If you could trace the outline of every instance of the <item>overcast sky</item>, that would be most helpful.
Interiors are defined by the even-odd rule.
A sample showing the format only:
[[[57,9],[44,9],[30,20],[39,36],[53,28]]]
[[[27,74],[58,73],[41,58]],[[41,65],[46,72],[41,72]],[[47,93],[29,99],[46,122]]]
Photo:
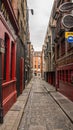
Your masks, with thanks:
[[[28,6],[29,9],[33,9],[34,11],[34,15],[31,15],[31,13],[29,10],[29,23],[30,37],[31,42],[33,45],[35,51],[41,51],[42,50],[42,46],[44,42],[44,40],[46,33],[47,28],[49,20],[49,19],[51,12],[54,0],[27,0]]]

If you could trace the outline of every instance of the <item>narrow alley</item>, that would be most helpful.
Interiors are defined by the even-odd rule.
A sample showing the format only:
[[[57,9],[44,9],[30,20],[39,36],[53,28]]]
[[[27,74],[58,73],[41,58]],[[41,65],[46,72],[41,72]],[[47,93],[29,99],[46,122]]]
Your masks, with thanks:
[[[73,124],[71,120],[67,115],[60,105],[56,102],[52,95],[58,94],[57,93],[54,87],[53,87],[40,78],[34,78],[32,82],[33,82],[32,84],[32,88],[30,94],[26,107],[25,107],[23,116],[19,126],[18,130],[73,130]],[[62,95],[61,97],[61,101],[65,102],[65,107],[68,109],[70,107],[68,106],[67,108],[68,102],[67,98]],[[73,112],[73,110],[70,108],[70,111]],[[57,97],[60,99],[60,98],[59,94]],[[67,109],[67,112],[69,111]],[[47,89],[48,87],[48,91]],[[71,101],[69,102],[71,103]],[[71,105],[70,106],[71,107]]]
[[[16,0],[0,0],[0,130],[73,130],[73,0]]]

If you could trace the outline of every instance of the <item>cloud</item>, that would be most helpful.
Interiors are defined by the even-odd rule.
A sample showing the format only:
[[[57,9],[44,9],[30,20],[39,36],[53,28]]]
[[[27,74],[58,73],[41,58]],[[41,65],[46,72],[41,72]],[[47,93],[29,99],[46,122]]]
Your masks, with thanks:
[[[33,46],[35,50],[39,51],[40,50],[42,49],[42,44],[43,44],[46,32],[49,20],[49,19],[51,12],[52,7],[54,0],[45,0],[47,1],[43,0],[28,0],[28,8],[32,9],[31,8],[34,10],[34,15],[31,15],[30,11],[29,14],[29,24],[30,30],[29,28],[30,32],[30,37],[31,43],[35,46]]]

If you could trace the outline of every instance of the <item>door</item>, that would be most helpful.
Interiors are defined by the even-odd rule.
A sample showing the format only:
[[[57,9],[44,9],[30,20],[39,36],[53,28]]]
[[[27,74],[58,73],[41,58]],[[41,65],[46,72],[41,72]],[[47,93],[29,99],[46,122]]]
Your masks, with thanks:
[[[24,58],[21,58],[20,61],[20,92],[21,94],[24,88]]]

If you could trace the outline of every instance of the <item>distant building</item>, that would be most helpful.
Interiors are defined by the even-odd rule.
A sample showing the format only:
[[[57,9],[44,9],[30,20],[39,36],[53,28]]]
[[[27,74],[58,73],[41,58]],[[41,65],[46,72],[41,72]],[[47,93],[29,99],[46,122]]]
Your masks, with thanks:
[[[33,76],[37,76],[41,77],[42,67],[42,52],[38,51],[34,51],[33,56]]]
[[[32,78],[33,74],[33,57],[34,49],[32,44],[30,44],[30,80]]]
[[[53,11],[52,10],[51,14],[47,29],[45,37],[43,46],[42,50],[43,56],[43,61],[44,69],[43,67],[44,78],[46,81],[52,85],[55,85],[55,46],[54,42],[55,34],[55,29],[56,23],[52,18]]]

